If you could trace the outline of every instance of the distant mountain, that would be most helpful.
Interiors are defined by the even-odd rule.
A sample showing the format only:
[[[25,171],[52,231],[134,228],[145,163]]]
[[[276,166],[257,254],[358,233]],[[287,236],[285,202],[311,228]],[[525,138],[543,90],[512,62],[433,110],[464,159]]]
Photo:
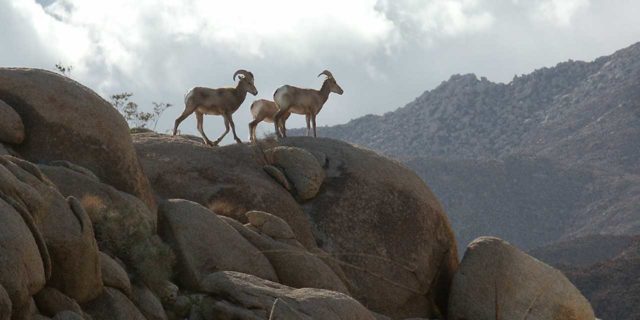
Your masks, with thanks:
[[[542,68],[528,75],[517,77],[507,84],[489,82],[486,78],[479,79],[473,74],[455,75],[431,91],[427,91],[406,106],[380,116],[370,115],[353,120],[344,125],[319,128],[319,135],[342,139],[373,148],[399,158],[418,157],[439,157],[461,159],[495,159],[516,153],[533,154],[564,161],[572,165],[596,165],[640,173],[640,103],[640,42],[609,56],[599,58],[592,62],[568,61],[551,68]]]
[[[640,234],[640,218],[638,214],[640,203],[640,177],[633,175],[620,176],[590,169],[570,168],[552,160],[512,155],[499,160],[461,160],[437,158],[412,158],[404,162],[426,181],[442,202],[449,216],[461,250],[477,236],[492,235],[507,239],[522,248],[533,248],[569,238],[594,234]]]
[[[516,77],[507,84],[493,82],[473,75],[455,75],[432,90],[425,92],[406,106],[380,116],[368,115],[343,125],[319,128],[318,135],[344,140],[383,152],[404,162],[422,176],[444,204],[462,247],[476,236],[486,234],[500,236],[524,248],[532,248],[589,234],[640,234],[640,42],[609,56],[599,58],[592,62],[568,61],[551,68],[542,68],[530,74]]]

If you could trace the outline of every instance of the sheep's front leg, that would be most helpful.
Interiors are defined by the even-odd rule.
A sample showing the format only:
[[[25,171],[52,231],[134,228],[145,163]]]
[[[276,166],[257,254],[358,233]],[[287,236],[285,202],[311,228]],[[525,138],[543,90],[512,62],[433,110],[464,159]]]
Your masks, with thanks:
[[[311,131],[309,130],[311,130],[310,123],[311,116],[310,114],[306,114],[305,116],[306,120],[306,128],[307,128],[306,132],[306,136],[309,136]]]
[[[224,119],[225,129],[224,133],[212,144],[215,146],[217,146],[222,139],[227,135],[230,129],[229,121],[228,120],[226,116],[223,116]]]
[[[315,139],[316,136],[316,114],[313,114],[311,117],[312,124],[313,128],[313,135]]]
[[[203,114],[199,112],[196,112],[197,125],[197,129],[200,133],[202,137],[205,144],[209,146],[213,146],[213,144],[208,138],[205,133],[203,129]]]

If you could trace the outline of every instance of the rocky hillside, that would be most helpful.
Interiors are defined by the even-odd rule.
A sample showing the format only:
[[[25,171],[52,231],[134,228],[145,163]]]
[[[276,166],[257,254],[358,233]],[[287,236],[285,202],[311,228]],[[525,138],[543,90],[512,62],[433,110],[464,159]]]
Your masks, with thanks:
[[[434,89],[424,93],[406,106],[380,116],[369,115],[338,126],[320,128],[319,135],[344,140],[371,148],[405,162],[433,187],[435,193],[443,202],[462,245],[481,234],[495,234],[526,248],[532,248],[573,237],[594,234],[640,234],[640,160],[640,116],[640,43],[591,62],[571,61],[516,77],[509,83],[494,83],[474,75],[455,75]]]
[[[551,162],[524,157],[509,157],[502,160],[454,160],[415,158],[407,161],[407,165],[424,178],[439,196],[447,210],[455,213],[450,216],[460,246],[464,246],[480,235],[492,235],[507,239],[524,248],[536,248],[542,243],[551,243],[580,228],[580,210],[584,210],[591,200],[589,189],[596,185],[597,178],[589,171],[565,169]]]
[[[507,84],[494,83],[484,78],[479,79],[473,74],[455,75],[434,89],[426,92],[404,107],[380,116],[369,115],[338,126],[320,128],[320,135],[344,140],[370,147],[397,158],[436,157],[451,159],[497,159],[513,154],[533,154],[558,160],[571,165],[595,165],[626,173],[640,173],[640,140],[629,138],[640,136],[640,43],[591,62],[568,61],[551,68],[542,68],[530,74],[517,77]]]
[[[428,182],[445,207],[457,237],[460,250],[479,235],[496,235],[531,250],[532,254],[566,271],[595,306],[597,313],[608,319],[638,319],[639,294],[634,291],[638,285],[636,274],[638,262],[632,255],[621,252],[640,231],[640,140],[636,139],[640,134],[640,43],[591,62],[570,61],[514,78],[510,83],[494,83],[474,75],[456,75],[403,107],[380,116],[369,115],[339,126],[319,128],[319,135],[344,140],[374,149],[404,162]]]
[[[460,246],[464,246],[478,236],[490,234],[507,239],[521,247],[529,249],[572,238],[596,234],[640,234],[640,218],[637,213],[640,202],[640,177],[636,175],[619,175],[600,170],[567,166],[555,160],[519,155],[512,155],[496,160],[456,160],[437,158],[414,158],[407,160],[406,164],[427,181],[441,200],[449,215]]]
[[[143,320],[284,319],[375,320],[417,318],[468,320],[494,318],[563,319],[594,320],[591,304],[563,274],[499,238],[481,237],[472,242],[459,262],[456,241],[443,208],[426,184],[404,165],[366,149],[331,139],[296,138],[211,148],[188,136],[175,137],[149,132],[130,135],[125,122],[109,104],[87,88],[67,78],[41,70],[0,68],[0,273],[0,320],[89,320],[126,319]]]

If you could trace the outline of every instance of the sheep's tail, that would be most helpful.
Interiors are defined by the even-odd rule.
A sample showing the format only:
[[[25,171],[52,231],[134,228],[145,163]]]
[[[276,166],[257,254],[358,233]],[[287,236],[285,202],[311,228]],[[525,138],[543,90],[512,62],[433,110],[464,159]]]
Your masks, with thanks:
[[[191,89],[185,94],[184,99],[184,103],[186,107],[188,100],[191,96],[192,96],[194,88],[193,90],[193,88]]]
[[[250,107],[250,111],[254,119],[254,121],[257,115],[256,108],[260,100],[257,100],[253,102]]]

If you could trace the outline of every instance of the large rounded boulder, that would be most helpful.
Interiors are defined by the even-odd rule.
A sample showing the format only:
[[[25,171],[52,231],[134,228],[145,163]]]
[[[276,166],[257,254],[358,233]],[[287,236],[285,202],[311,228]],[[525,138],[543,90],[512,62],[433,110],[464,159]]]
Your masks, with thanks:
[[[558,320],[594,320],[595,316],[591,306],[587,300],[573,284],[558,270],[530,256],[500,239],[492,237],[482,237],[475,240],[468,246],[452,285],[448,320],[503,319]]]
[[[38,165],[39,169],[53,182],[64,196],[72,196],[78,199],[87,212],[97,232],[97,239],[99,243],[119,238],[129,237],[136,231],[149,236],[155,234],[157,222],[156,213],[151,211],[142,201],[134,196],[118,190],[107,184],[103,183],[88,170],[67,162],[57,161],[49,165]],[[119,227],[110,227],[114,220],[120,221]]]
[[[317,195],[324,179],[325,175],[321,165],[316,157],[306,150],[299,148],[279,146],[266,150],[265,155],[268,161],[277,167],[281,168],[288,181],[291,181],[295,189],[295,193],[302,201],[310,199]]]
[[[45,264],[42,259],[37,242],[29,228],[29,224],[33,225],[32,221],[24,222],[25,213],[21,214],[13,205],[3,200],[5,195],[0,188],[0,320],[9,319],[12,313],[12,304],[15,319],[22,319],[26,317],[25,311],[28,306],[30,296],[44,287],[46,281],[45,274]],[[4,178],[8,171],[0,164],[0,178]]]
[[[204,205],[216,213],[233,218],[243,223],[251,222],[244,213],[253,210],[268,212],[280,218],[290,226],[296,238],[310,251],[329,254],[323,260],[338,264],[348,292],[370,310],[397,318],[438,316],[446,314],[450,283],[458,263],[455,239],[443,209],[431,191],[419,177],[401,164],[368,150],[330,139],[290,138],[279,141],[262,141],[256,145],[233,145],[216,148],[205,147],[200,141],[185,137],[172,137],[150,133],[134,134],[134,142],[142,163],[159,197],[188,199]],[[304,171],[306,166],[283,165],[284,160],[279,161],[282,169],[295,168],[295,175],[320,177],[313,191],[301,205],[286,188],[262,168],[273,163],[269,151],[282,146],[304,151],[315,158],[314,170],[321,168],[322,174]],[[294,170],[290,170],[287,179],[292,180]],[[304,161],[314,161],[308,156]]]
[[[32,235],[37,239],[42,238],[46,246],[46,250],[40,246],[40,254],[50,257],[51,276],[46,283],[80,302],[88,301],[96,297],[103,286],[100,270],[98,251],[91,220],[77,199],[70,197],[65,199],[53,184],[42,173],[34,164],[20,159],[8,156],[1,156],[0,164],[13,174],[14,178],[9,180],[0,190],[5,189],[4,193],[11,196],[6,198],[13,202],[15,208],[25,212],[22,216],[24,221],[34,225],[29,227]]]
[[[237,231],[208,209],[194,202],[180,199],[173,199],[161,203],[159,208],[160,216],[159,232],[163,239],[169,242],[178,256],[177,277],[180,285],[193,290],[198,290],[200,282],[204,276],[214,272],[230,270],[253,274],[262,278],[277,281],[276,274],[266,257],[256,248],[241,236]]]
[[[444,210],[432,192],[416,174],[401,164],[368,150],[330,139],[291,138],[281,141],[283,145],[305,149],[315,155],[321,155],[326,159],[325,170],[327,175],[319,194],[302,206],[312,222],[319,247],[341,261],[342,268],[349,279],[350,293],[371,310],[394,317],[436,316],[446,312],[449,286],[458,263],[455,239]]]
[[[27,159],[35,163],[46,162],[53,160],[67,160],[89,169],[110,185],[139,197],[151,208],[155,209],[154,199],[147,180],[141,169],[135,151],[132,146],[128,126],[124,119],[110,104],[88,88],[66,77],[45,70],[16,68],[0,68],[0,98],[13,108],[18,113],[24,124],[25,130],[25,137],[21,144],[15,146],[15,150]]]
[[[20,117],[11,106],[7,105],[4,101],[0,100],[0,142],[3,142],[11,144],[17,144],[21,143],[24,139],[25,134],[24,129],[24,125]]]
[[[226,271],[210,274],[202,280],[202,291],[212,296],[203,298],[200,309],[204,319],[315,319],[338,320],[375,320],[374,315],[359,303],[345,294],[328,290],[304,288],[300,289],[293,288],[249,275],[236,272]]]
[[[266,162],[262,150],[244,145],[232,145],[219,148],[212,148],[202,144],[201,140],[182,137],[172,137],[151,133],[133,134],[134,143],[142,164],[158,196],[167,199],[185,199],[197,202],[219,214],[229,216],[242,222],[247,223],[245,212],[253,210],[261,210],[277,215],[288,223],[293,229],[298,239],[307,247],[315,246],[310,224],[299,205],[289,192],[262,169]]]
[[[108,287],[105,287],[101,294],[95,299],[83,305],[83,310],[86,312],[95,320],[127,319],[134,320],[146,320],[145,316],[140,311],[123,293],[116,289]]]

